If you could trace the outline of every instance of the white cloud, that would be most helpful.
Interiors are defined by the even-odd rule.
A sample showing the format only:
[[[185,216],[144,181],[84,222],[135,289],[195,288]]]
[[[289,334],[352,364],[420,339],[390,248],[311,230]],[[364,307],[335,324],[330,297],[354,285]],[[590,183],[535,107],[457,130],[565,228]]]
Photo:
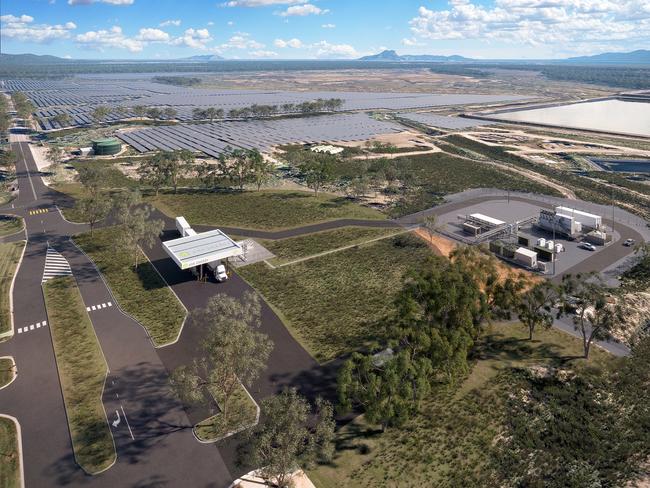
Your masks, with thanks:
[[[650,3],[646,0],[620,0],[615,2],[611,0],[496,0],[494,5],[489,7],[469,0],[448,0],[448,9],[436,10],[420,7],[417,16],[410,21],[411,30],[416,38],[433,40],[450,39],[479,39],[486,42],[496,41],[533,46],[547,46],[552,52],[584,50],[585,45],[593,44],[592,52],[604,42],[620,42],[647,45],[650,40]]]
[[[234,24],[234,22],[232,21],[228,21],[227,24],[229,26],[233,26]]]
[[[252,57],[257,58],[266,58],[277,57],[278,55],[279,54],[273,51],[262,50],[258,50],[256,51],[252,51],[249,53]]]
[[[172,40],[169,44],[188,47],[193,49],[204,50],[208,49],[207,44],[213,40],[208,30],[209,29],[199,29],[189,28],[184,31],[183,35]]]
[[[159,29],[153,28],[141,28],[136,38],[138,40],[148,42],[166,42],[170,40],[170,35],[166,32]]]
[[[68,5],[89,5],[95,3],[103,3],[113,5],[132,5],[135,0],[68,0]]]
[[[310,48],[316,50],[316,56],[323,58],[335,57],[352,58],[357,57],[360,55],[353,46],[346,44],[332,44],[326,41],[321,41],[311,45]]]
[[[177,19],[173,20],[168,20],[164,21],[159,24],[160,27],[173,26],[179,26],[181,25],[181,21],[180,19]]]
[[[145,45],[145,41],[134,38],[129,38],[123,34],[121,27],[117,26],[113,26],[110,30],[89,31],[78,35],[74,38],[77,43],[93,49],[103,50],[107,48],[125,49],[131,52],[138,52],[142,51]]]
[[[286,48],[288,47],[297,49],[303,47],[303,45],[302,41],[296,38],[292,38],[294,39],[287,40],[277,39],[274,41],[274,45],[279,48]]]
[[[321,27],[325,29],[332,29],[336,28],[336,25],[331,23],[325,23],[327,24],[322,24]]]
[[[34,18],[28,15],[15,16],[11,14],[0,16],[0,20],[1,24],[0,33],[3,38],[13,39],[40,43],[44,43],[59,39],[69,38],[73,30],[77,28],[76,24],[72,22],[68,22],[64,24],[57,24],[53,25],[47,24],[34,24]]]
[[[233,7],[263,7],[277,5],[289,5],[303,3],[305,0],[232,0],[225,3],[224,6]]]
[[[289,7],[284,11],[279,14],[284,17],[293,16],[323,15],[330,11],[327,9],[323,9],[311,4],[307,3],[302,5],[295,5]]]
[[[221,49],[246,49],[259,50],[263,49],[265,45],[250,38],[250,36],[248,33],[240,32],[233,36],[225,43],[221,45]]]
[[[426,44],[425,43],[418,41],[416,38],[412,37],[410,38],[403,38],[401,42],[404,46],[410,47],[419,46],[423,46]]]

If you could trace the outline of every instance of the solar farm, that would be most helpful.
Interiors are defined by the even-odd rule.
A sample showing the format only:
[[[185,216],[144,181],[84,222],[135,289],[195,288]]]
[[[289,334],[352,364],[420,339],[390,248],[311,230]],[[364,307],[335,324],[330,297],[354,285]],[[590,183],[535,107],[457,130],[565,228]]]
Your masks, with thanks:
[[[276,145],[292,143],[341,142],[364,140],[380,134],[399,132],[404,129],[394,123],[375,120],[363,113],[326,115],[303,118],[288,118],[273,120],[229,121],[200,124],[181,124],[170,126],[163,126],[138,130],[117,132],[116,136],[140,152],[185,149],[201,152],[216,158],[225,151],[227,147],[233,148],[267,150]]]
[[[461,117],[447,116],[423,112],[414,112],[410,113],[398,113],[397,116],[401,118],[429,126],[455,130],[459,129],[463,129],[485,125],[490,125],[492,122],[482,120],[465,118]]]
[[[37,109],[35,113],[43,130],[50,130],[62,128],[59,122],[51,119],[60,113],[70,115],[70,126],[86,126],[92,123],[91,113],[100,104],[113,110],[105,117],[104,122],[115,122],[135,117],[134,106],[159,109],[172,108],[176,112],[172,119],[184,122],[192,121],[194,109],[213,108],[223,110],[226,115],[232,110],[247,108],[253,106],[274,106],[276,115],[300,113],[296,107],[302,103],[336,98],[343,101],[335,111],[409,110],[434,107],[513,102],[521,100],[526,97],[506,95],[480,95],[328,91],[230,90],[222,90],[181,87],[155,82],[148,78],[100,77],[77,77],[63,80],[8,80],[0,81],[0,89],[10,92],[21,91],[30,99]],[[159,118],[164,120],[172,118],[161,114]]]

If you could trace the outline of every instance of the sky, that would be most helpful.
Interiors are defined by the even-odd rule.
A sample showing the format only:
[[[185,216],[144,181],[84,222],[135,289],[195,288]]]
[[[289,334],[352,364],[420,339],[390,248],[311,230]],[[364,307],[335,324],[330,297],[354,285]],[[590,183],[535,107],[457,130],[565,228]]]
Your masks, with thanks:
[[[456,54],[479,59],[543,59],[650,48],[650,0],[309,0],[107,0],[0,0],[1,52],[47,54],[77,59],[172,59],[196,55],[215,54],[231,59],[350,59],[392,48],[401,54]]]

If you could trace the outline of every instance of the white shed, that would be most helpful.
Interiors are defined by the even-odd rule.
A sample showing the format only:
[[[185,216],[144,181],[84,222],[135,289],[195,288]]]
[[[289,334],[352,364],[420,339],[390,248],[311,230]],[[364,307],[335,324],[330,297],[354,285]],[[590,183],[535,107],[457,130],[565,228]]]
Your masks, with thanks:
[[[537,265],[537,252],[536,252],[524,247],[521,247],[516,250],[514,255],[515,261],[524,266],[535,268]]]

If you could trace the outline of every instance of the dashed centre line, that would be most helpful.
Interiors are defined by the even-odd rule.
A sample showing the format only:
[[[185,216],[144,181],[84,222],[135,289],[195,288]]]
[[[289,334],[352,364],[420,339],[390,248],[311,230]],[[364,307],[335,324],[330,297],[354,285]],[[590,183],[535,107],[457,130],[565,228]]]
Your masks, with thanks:
[[[96,311],[107,308],[108,307],[112,307],[112,302],[108,301],[110,302],[107,302],[96,305],[87,306],[86,308],[88,312],[95,311]]]
[[[43,321],[41,322],[40,322],[23,327],[18,328],[17,331],[18,334],[26,333],[27,332],[46,327],[47,325],[47,321]]]

